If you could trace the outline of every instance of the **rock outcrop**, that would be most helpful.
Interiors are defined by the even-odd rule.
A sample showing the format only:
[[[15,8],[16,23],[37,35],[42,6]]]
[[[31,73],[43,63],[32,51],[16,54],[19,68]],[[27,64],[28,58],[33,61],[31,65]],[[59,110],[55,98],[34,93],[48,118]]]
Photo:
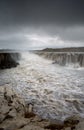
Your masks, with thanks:
[[[81,127],[79,121],[80,120],[69,120],[64,122],[64,124],[57,124],[54,122],[53,122],[46,120],[40,118],[42,117],[40,117],[35,114],[34,113],[32,107],[33,107],[32,104],[29,104],[25,103],[24,99],[14,90],[13,89],[13,88],[8,85],[10,84],[5,84],[4,86],[0,86],[0,130],[80,130],[78,129],[83,130],[84,126],[83,127],[84,122],[81,123]]]
[[[37,129],[44,130],[43,128],[38,125],[35,126],[35,122],[40,122],[41,119],[36,116],[32,111],[32,105],[30,104],[26,104],[24,100],[22,99],[20,95],[15,92],[7,83],[6,85],[2,86],[0,86],[0,130],[19,130],[17,129],[25,130],[27,128],[28,130],[32,128],[32,130],[34,129],[37,130]],[[33,122],[33,126],[32,124]]]
[[[15,67],[18,65],[18,61],[19,55],[18,53],[0,53],[0,69],[3,69]],[[16,58],[16,59],[15,60],[15,58]]]

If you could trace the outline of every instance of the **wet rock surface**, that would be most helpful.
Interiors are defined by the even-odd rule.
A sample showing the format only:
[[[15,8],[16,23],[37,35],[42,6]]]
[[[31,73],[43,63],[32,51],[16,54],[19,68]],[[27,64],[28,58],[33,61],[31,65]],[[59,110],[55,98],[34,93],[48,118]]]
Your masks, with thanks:
[[[80,127],[79,123],[80,125],[79,120],[72,120],[74,119],[70,120],[70,119],[66,121],[62,124],[59,124],[45,120],[41,118],[35,114],[33,112],[33,108],[32,104],[26,104],[25,102],[19,94],[15,92],[15,90],[7,84],[3,85],[5,86],[0,86],[0,130],[75,130],[73,129],[78,130],[83,130],[83,126],[82,128],[83,122],[81,126]]]
[[[37,125],[38,126],[34,126],[34,122],[38,120],[39,123],[40,118],[36,117],[36,116],[32,111],[32,106],[31,104],[27,105],[26,105],[24,101],[20,96],[20,95],[15,92],[7,83],[6,85],[2,86],[0,86],[0,130],[11,130],[22,129],[20,130],[27,128],[25,127],[29,128],[38,129],[41,127]],[[33,121],[33,126],[32,124]]]

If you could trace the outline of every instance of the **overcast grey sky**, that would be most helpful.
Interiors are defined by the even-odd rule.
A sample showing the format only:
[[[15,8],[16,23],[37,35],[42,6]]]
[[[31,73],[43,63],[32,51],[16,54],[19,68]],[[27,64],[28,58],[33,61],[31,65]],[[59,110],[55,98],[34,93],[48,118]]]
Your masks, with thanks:
[[[0,48],[15,49],[39,49],[47,47],[61,47],[84,46],[84,0],[0,0]]]

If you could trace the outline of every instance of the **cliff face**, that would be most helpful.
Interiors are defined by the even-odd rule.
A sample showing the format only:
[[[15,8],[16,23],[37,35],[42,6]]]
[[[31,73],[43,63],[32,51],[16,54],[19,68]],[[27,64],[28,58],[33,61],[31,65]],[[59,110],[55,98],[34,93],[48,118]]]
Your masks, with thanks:
[[[19,54],[17,53],[0,53],[0,69],[11,68],[12,67],[16,67],[18,64]]]

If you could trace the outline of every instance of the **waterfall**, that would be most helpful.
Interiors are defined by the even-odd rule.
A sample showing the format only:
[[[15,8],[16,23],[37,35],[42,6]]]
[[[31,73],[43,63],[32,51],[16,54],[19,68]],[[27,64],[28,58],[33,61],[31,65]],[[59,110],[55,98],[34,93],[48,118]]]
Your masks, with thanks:
[[[35,52],[38,54],[44,57],[45,58],[49,59],[53,61],[53,64],[58,64],[64,66],[71,66],[69,65],[76,67],[84,67],[84,53],[78,52]]]
[[[15,61],[17,62],[17,61],[21,59],[21,55],[18,53],[10,53],[11,58]]]

